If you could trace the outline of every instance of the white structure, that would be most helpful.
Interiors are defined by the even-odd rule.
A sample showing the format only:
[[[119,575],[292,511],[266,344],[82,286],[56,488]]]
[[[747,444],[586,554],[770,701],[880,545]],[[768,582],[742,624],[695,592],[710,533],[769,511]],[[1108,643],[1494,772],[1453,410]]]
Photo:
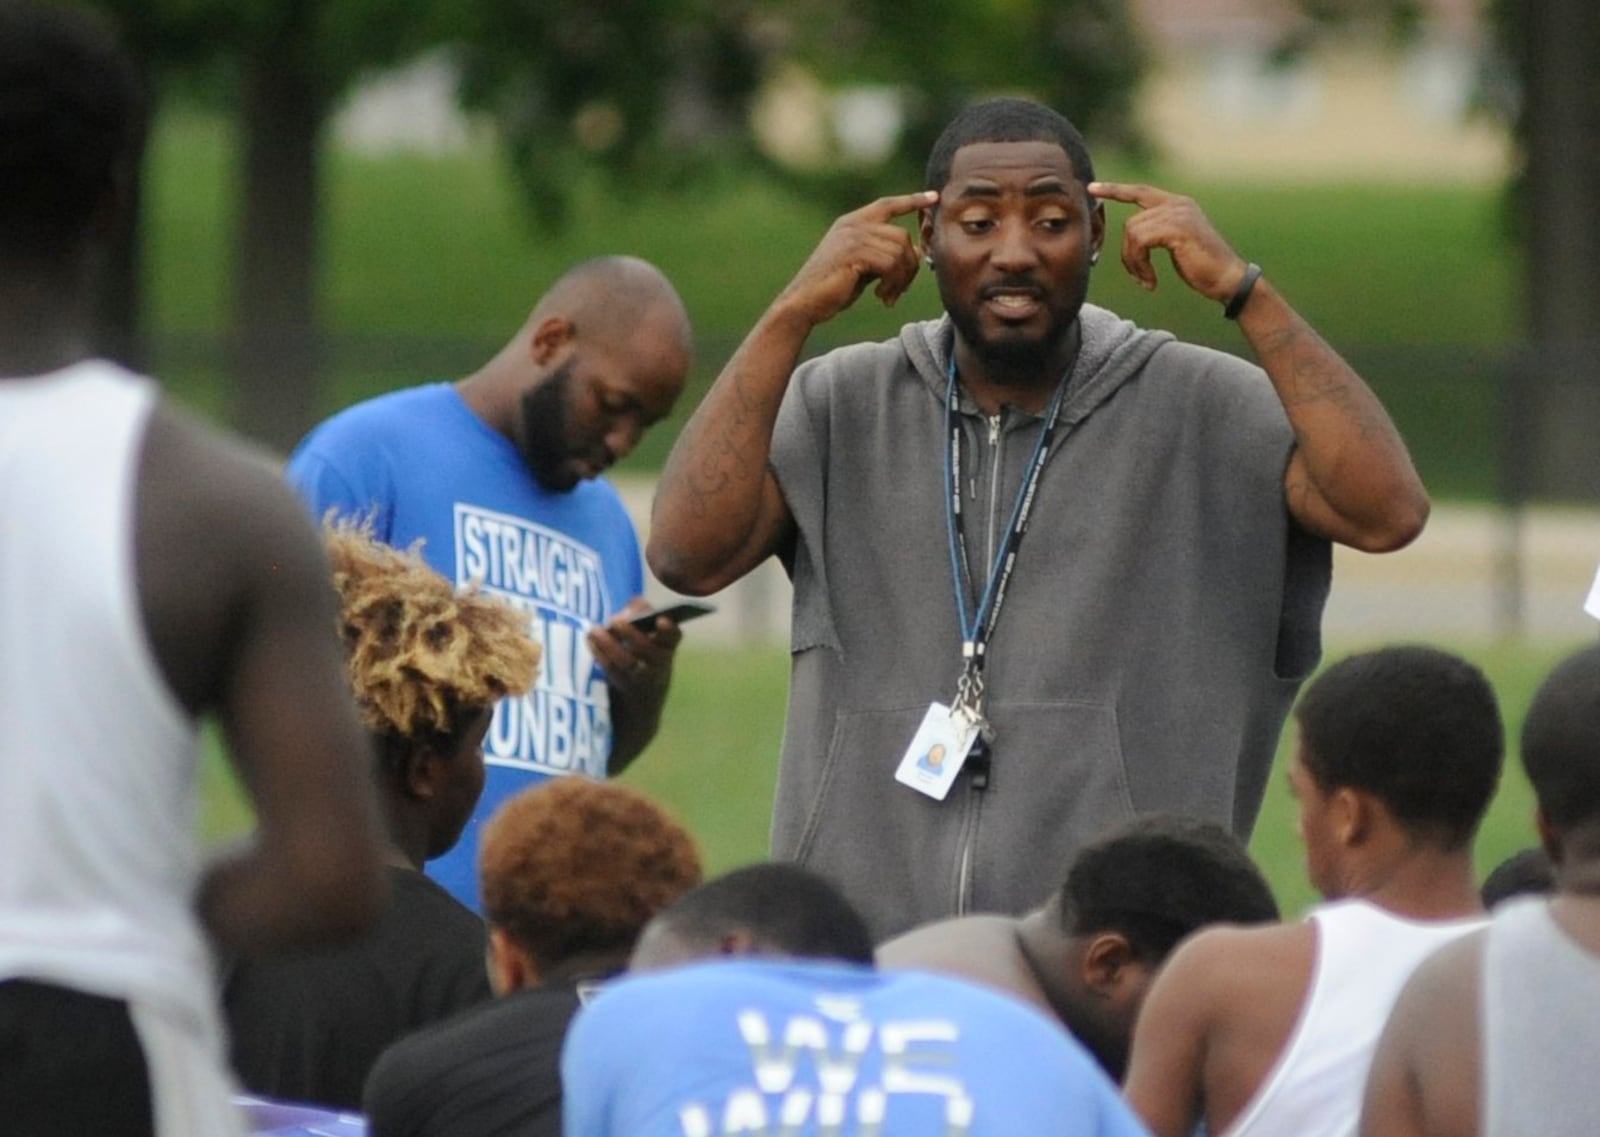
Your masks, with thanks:
[[[1140,117],[1162,156],[1182,172],[1204,176],[1259,176],[1273,179],[1498,180],[1510,159],[1510,140],[1502,126],[1466,114],[1473,95],[1486,32],[1472,0],[1423,0],[1424,17],[1416,39],[1404,44],[1391,42],[1380,28],[1358,28],[1325,37],[1286,63],[1278,51],[1303,18],[1291,0],[1132,0],[1132,7],[1154,57],[1151,75],[1140,97]]]

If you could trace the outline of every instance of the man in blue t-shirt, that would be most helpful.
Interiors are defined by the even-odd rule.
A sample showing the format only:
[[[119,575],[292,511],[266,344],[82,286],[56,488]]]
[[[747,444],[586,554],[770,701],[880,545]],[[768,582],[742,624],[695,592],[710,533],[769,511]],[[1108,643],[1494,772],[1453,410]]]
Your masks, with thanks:
[[[573,1021],[562,1056],[564,1133],[572,1137],[706,1137],[737,1133],[943,1134],[982,1137],[1034,1133],[1104,1137],[1144,1137],[1145,1133],[1092,1057],[1054,1022],[1006,995],[932,973],[875,973],[866,925],[829,883],[794,865],[766,864],[743,869],[693,890],[653,920],[632,959],[636,972],[696,961],[692,966],[623,979],[600,993]]]
[[[375,537],[402,548],[422,540],[424,559],[458,586],[472,582],[526,610],[544,654],[539,682],[529,694],[500,701],[485,743],[486,786],[477,810],[454,851],[428,864],[428,873],[475,910],[479,908],[475,868],[478,826],[504,799],[535,781],[575,772],[598,778],[617,773],[639,754],[656,733],[680,633],[665,617],[646,633],[626,621],[646,609],[639,542],[618,493],[600,474],[632,450],[645,430],[669,414],[684,384],[691,356],[690,322],[675,289],[656,267],[631,257],[605,257],[579,264],[554,283],[504,350],[463,380],[397,391],[349,408],[315,428],[291,455],[287,474],[316,515],[371,517]]]

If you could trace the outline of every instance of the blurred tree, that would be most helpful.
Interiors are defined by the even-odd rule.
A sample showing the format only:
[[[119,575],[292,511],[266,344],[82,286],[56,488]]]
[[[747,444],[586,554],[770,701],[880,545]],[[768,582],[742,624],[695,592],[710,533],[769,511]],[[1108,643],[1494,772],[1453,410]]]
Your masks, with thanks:
[[[1522,162],[1511,187],[1512,213],[1523,250],[1525,321],[1531,351],[1515,375],[1511,410],[1516,425],[1511,447],[1511,493],[1600,502],[1600,322],[1600,66],[1600,7],[1591,0],[1495,0],[1496,26],[1518,82],[1519,96],[1511,103]]]
[[[311,419],[319,384],[317,305],[318,203],[324,130],[336,101],[362,72],[396,62],[455,33],[456,6],[409,0],[97,0],[120,19],[127,37],[160,81],[173,75],[203,74],[228,103],[237,107],[242,154],[234,246],[233,317],[230,346],[235,382],[233,418],[245,430],[282,449],[293,443]]]
[[[673,187],[712,163],[752,156],[747,120],[748,105],[761,83],[769,50],[754,0],[481,0],[465,4],[459,54],[463,103],[492,117],[537,221],[558,226],[582,171],[599,167],[638,189]]]
[[[1528,350],[1513,372],[1504,419],[1506,494],[1514,500],[1533,497],[1600,502],[1600,463],[1594,444],[1600,433],[1600,67],[1600,5],[1591,0],[1479,0],[1491,31],[1482,70],[1485,81],[1482,105],[1510,120],[1520,158],[1508,188],[1508,213],[1522,252],[1524,323]],[[1418,0],[1299,0],[1303,11],[1324,26],[1364,18],[1382,18],[1403,36],[1421,27],[1425,5]]]
[[[561,4],[544,0],[501,0],[472,6],[462,89],[469,105],[492,112],[538,215],[559,220],[575,167],[603,162],[641,186],[672,187],[717,162],[752,159],[847,208],[920,175],[929,147],[956,108],[975,96],[1003,90],[1037,96],[1062,110],[1095,139],[1132,147],[1137,141],[1130,110],[1145,61],[1124,0],[929,0],[914,6],[898,0],[606,0]],[[764,96],[803,98],[773,81],[787,73],[804,77],[817,97],[811,105],[787,110],[821,119],[818,151],[799,161],[761,145],[750,125],[752,107]],[[839,138],[881,115],[882,138],[850,142]],[[525,45],[544,45],[534,57]]]
[[[237,114],[242,150],[234,242],[233,323],[230,340],[235,389],[233,416],[239,427],[282,449],[293,444],[315,415],[320,374],[317,296],[319,199],[326,129],[339,100],[361,76],[445,44],[460,52],[468,101],[495,114],[539,216],[556,219],[580,163],[636,172],[647,152],[673,155],[679,169],[691,168],[698,147],[736,137],[743,104],[760,77],[743,28],[744,5],[711,0],[455,0],[95,0],[119,18],[130,41],[160,78],[199,76]],[[106,340],[135,339],[137,234],[130,234],[115,310],[123,326]]]
[[[850,160],[808,175],[833,189],[840,204],[859,204],[871,191],[920,185],[923,167],[934,140],[958,108],[975,98],[995,94],[1019,94],[1037,98],[1067,115],[1094,142],[1140,152],[1145,144],[1134,124],[1133,104],[1146,67],[1146,55],[1125,0],[927,0],[911,6],[898,0],[811,0],[779,6],[786,16],[779,28],[789,54],[811,67],[824,84],[833,89],[877,90],[894,95],[903,118],[888,161]],[[835,108],[844,127],[853,106]]]
[[[311,419],[318,388],[317,280],[318,208],[323,133],[335,101],[363,71],[395,62],[451,34],[454,7],[401,0],[97,0],[121,21],[127,38],[155,74],[155,86],[174,75],[204,75],[221,97],[237,108],[242,157],[234,238],[234,316],[229,348],[234,368],[234,419],[242,429],[281,449],[291,445]],[[128,238],[136,263],[139,235]],[[119,294],[137,285],[123,279]],[[131,316],[125,301],[117,310]]]
[[[326,128],[339,99],[363,74],[406,59],[426,48],[449,45],[461,67],[463,102],[494,117],[536,218],[557,224],[582,171],[599,166],[638,190],[676,185],[722,160],[765,161],[750,128],[750,111],[765,82],[784,65],[805,71],[826,89],[874,87],[889,93],[894,115],[886,152],[851,159],[847,147],[819,165],[788,173],[852,206],[885,185],[916,177],[934,136],[962,101],[999,88],[1033,94],[1057,105],[1094,137],[1133,141],[1130,108],[1143,60],[1123,0],[930,0],[914,8],[892,0],[326,0],[94,0],[120,17],[131,40],[161,77],[200,75],[237,114],[242,147],[234,261],[232,351],[235,422],[280,449],[293,444],[315,414],[319,384],[317,305],[318,201]]]

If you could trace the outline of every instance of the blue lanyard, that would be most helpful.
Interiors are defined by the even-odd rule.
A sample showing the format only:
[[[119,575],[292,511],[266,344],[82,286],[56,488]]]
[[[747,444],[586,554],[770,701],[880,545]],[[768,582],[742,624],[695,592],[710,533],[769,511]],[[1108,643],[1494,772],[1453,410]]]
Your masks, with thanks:
[[[1054,434],[1068,376],[1063,375],[1047,409],[1022,486],[1013,505],[1006,536],[996,555],[975,613],[967,610],[971,578],[966,550],[960,489],[961,461],[961,439],[956,362],[953,347],[948,369],[946,404],[947,441],[945,467],[948,487],[947,520],[958,619],[963,640],[963,657],[968,669],[980,672],[985,662],[985,648],[993,633],[1002,606]]]

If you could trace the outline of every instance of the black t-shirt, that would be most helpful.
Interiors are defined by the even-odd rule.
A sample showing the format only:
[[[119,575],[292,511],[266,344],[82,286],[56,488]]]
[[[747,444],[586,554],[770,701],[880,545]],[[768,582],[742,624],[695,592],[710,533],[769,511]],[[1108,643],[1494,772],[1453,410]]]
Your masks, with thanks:
[[[236,958],[224,971],[223,1003],[229,1029],[233,1067],[248,1091],[276,1098],[351,1109],[359,1107],[363,1082],[379,1054],[395,1040],[489,998],[483,921],[419,871],[389,867],[389,903],[377,926],[363,938],[341,948]]]
[[[576,988],[568,983],[521,990],[399,1042],[383,1054],[368,1080],[363,1103],[371,1137],[561,1137],[560,1056],[566,1030],[581,1004]]]

